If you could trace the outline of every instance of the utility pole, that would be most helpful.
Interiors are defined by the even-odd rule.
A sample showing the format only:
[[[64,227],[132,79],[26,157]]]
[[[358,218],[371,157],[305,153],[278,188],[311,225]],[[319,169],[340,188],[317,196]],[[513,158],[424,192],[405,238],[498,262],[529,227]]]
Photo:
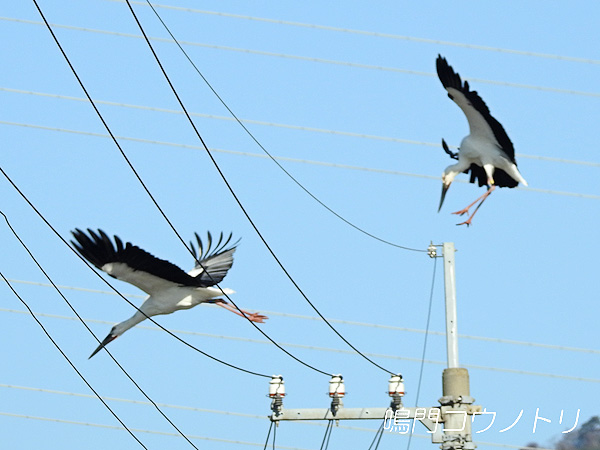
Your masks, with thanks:
[[[458,350],[456,281],[455,274],[455,251],[454,244],[450,242],[442,245],[444,272],[446,323],[447,366],[442,375],[442,389],[443,395],[439,400],[441,407],[441,415],[444,421],[444,430],[441,440],[433,440],[433,442],[440,442],[442,450],[475,449],[475,445],[472,441],[472,431],[471,427],[473,414],[481,411],[481,407],[473,405],[474,400],[470,395],[470,387],[468,370],[459,366]]]
[[[424,425],[432,436],[432,443],[439,443],[442,450],[471,450],[476,447],[472,440],[471,422],[473,414],[481,413],[481,407],[473,405],[474,399],[470,397],[469,376],[467,369],[459,368],[458,355],[458,347],[455,266],[455,249],[453,243],[445,243],[441,246],[444,265],[447,357],[448,366],[442,373],[442,397],[438,400],[441,406],[431,407],[404,407],[402,400],[404,393],[404,382],[401,374],[393,375],[388,382],[388,393],[392,399],[389,407],[353,408],[345,408],[342,402],[345,392],[343,377],[339,375],[333,375],[329,383],[329,395],[332,400],[329,408],[287,409],[282,406],[285,389],[283,376],[273,376],[269,385],[269,397],[272,398],[271,408],[273,412],[269,419],[278,425],[280,421],[299,420],[347,420],[376,419],[383,420],[385,430],[406,434],[414,429],[409,420],[418,421]],[[438,257],[436,247],[432,243],[428,249],[429,256],[433,258]]]

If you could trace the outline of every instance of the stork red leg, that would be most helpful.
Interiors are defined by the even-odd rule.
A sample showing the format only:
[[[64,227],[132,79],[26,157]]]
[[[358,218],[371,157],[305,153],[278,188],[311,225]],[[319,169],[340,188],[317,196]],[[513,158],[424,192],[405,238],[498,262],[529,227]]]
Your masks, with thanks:
[[[468,213],[470,208],[474,205],[481,200],[481,202],[477,208],[479,208],[479,207],[483,201],[487,198],[495,188],[497,186],[493,185],[495,186],[490,187],[483,195],[479,197],[474,201],[466,207],[461,210],[451,213],[454,214],[459,215],[463,215]]]
[[[253,322],[260,323],[264,323],[264,320],[268,320],[268,317],[257,313],[251,313],[247,311],[243,310],[239,310],[228,303],[224,302],[214,302],[218,305],[240,316],[248,319]]]
[[[486,193],[481,196],[477,199],[465,209],[467,211],[462,212],[461,215],[468,211],[470,207],[472,207],[477,201],[481,200],[469,218],[464,222],[457,224],[458,225],[467,225],[467,226],[471,225],[471,222],[474,216],[479,209],[483,203],[496,187],[495,185],[489,188],[486,192]]]

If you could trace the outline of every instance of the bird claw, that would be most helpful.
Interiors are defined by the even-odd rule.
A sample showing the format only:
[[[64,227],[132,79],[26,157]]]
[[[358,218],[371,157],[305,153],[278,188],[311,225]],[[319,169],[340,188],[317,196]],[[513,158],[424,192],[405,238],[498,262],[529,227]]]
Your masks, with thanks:
[[[463,209],[452,213],[453,214],[461,216],[465,214],[468,214],[470,208],[468,207]]]
[[[244,310],[244,314],[247,319],[253,322],[258,323],[264,323],[264,320],[267,320],[268,318],[267,316],[259,314],[260,313],[249,313],[245,311]]]

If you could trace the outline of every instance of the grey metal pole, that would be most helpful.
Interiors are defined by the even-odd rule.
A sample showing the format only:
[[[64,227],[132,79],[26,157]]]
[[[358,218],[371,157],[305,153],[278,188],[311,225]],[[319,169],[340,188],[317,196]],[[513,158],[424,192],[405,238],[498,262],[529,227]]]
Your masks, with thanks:
[[[455,260],[455,250],[454,243],[450,242],[445,242],[443,246],[444,276],[445,286],[446,327],[447,353],[448,368],[459,368],[458,357],[457,317],[456,302]]]

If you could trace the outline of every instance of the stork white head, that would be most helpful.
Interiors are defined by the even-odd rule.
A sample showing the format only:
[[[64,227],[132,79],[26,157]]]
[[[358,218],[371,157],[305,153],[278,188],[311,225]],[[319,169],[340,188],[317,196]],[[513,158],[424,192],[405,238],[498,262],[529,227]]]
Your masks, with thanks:
[[[452,165],[447,167],[442,175],[442,192],[438,212],[440,211],[444,201],[447,192],[456,175],[461,172],[454,170],[456,165]]]

